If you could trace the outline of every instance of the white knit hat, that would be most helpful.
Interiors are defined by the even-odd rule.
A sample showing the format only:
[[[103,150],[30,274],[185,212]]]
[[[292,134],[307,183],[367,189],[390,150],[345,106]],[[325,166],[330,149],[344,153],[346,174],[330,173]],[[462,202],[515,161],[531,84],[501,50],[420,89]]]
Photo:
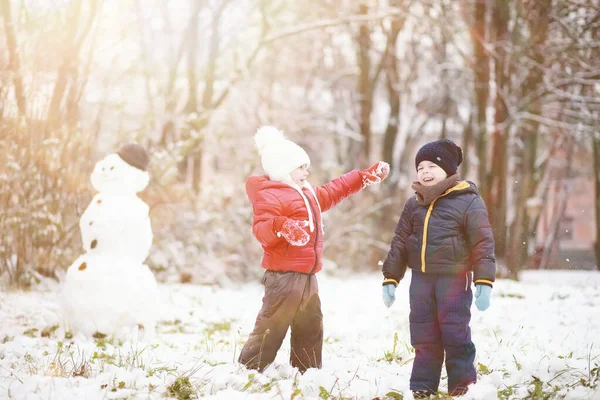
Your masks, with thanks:
[[[310,167],[310,158],[304,149],[295,143],[287,139],[279,129],[271,126],[265,126],[258,129],[254,137],[255,145],[259,152],[263,168],[272,181],[282,181],[286,179],[290,173],[299,167],[305,164]]]
[[[292,187],[298,191],[303,199],[308,212],[310,232],[314,231],[314,224],[312,215],[308,201],[300,186],[293,181],[290,174],[296,169],[304,165],[310,166],[310,158],[304,149],[295,143],[287,139],[282,131],[272,126],[264,126],[259,128],[254,136],[255,145],[261,157],[261,162],[264,170],[269,176],[271,180],[284,183]],[[305,182],[304,186],[308,188],[312,193],[316,201],[319,208],[319,213],[321,210],[320,205],[313,189],[309,183]]]

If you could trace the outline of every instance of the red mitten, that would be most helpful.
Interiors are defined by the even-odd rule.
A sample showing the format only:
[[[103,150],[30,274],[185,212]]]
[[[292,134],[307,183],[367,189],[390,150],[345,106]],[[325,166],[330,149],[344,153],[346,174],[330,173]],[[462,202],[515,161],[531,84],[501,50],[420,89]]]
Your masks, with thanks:
[[[388,176],[390,167],[388,163],[381,161],[379,161],[367,169],[360,171],[360,173],[362,180],[362,187],[363,189],[371,185],[376,184],[381,182]]]
[[[307,221],[302,221],[291,219],[286,219],[282,226],[281,230],[276,234],[279,236],[283,236],[291,245],[296,246],[303,246],[307,244],[310,238],[309,234],[303,229],[303,226],[307,226]]]

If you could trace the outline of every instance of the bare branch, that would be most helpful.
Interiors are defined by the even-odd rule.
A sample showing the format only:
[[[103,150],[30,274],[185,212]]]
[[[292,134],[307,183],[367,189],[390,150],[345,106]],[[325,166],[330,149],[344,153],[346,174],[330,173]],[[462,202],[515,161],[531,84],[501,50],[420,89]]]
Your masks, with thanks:
[[[262,45],[268,44],[283,39],[301,34],[309,31],[323,29],[330,27],[343,25],[351,23],[373,21],[395,16],[403,16],[403,11],[398,9],[390,9],[389,11],[375,14],[359,15],[354,15],[333,20],[325,20],[307,24],[302,24],[279,33],[276,33],[263,39],[261,42]]]

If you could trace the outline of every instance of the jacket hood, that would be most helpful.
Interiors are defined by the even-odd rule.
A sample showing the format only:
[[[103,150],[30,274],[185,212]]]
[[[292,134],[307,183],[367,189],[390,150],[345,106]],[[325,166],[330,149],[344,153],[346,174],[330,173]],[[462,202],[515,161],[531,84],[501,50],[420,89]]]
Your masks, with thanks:
[[[463,182],[467,183],[469,186],[463,189],[462,190],[468,193],[468,192],[473,193],[478,196],[480,196],[480,194],[476,185],[476,184],[471,181],[459,181],[458,184],[459,184]]]
[[[474,182],[468,181],[458,181],[456,185],[448,189],[444,194],[448,194],[452,192],[470,193],[474,193],[475,195],[480,196],[480,194],[477,187]]]
[[[249,199],[252,205],[254,205],[257,199],[257,196],[260,191],[267,189],[271,189],[288,187],[290,186],[278,181],[274,181],[270,180],[268,175],[258,175],[249,177],[246,183],[246,192]]]

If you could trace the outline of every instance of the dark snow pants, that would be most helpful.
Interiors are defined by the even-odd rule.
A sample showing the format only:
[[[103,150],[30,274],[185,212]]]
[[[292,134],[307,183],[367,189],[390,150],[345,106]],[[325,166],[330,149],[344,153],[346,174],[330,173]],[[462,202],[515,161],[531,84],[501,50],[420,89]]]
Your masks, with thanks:
[[[243,348],[238,361],[251,369],[262,371],[273,362],[290,326],[291,328],[291,347],[290,362],[292,366],[296,367],[303,373],[309,368],[321,368],[322,362],[323,328],[321,307],[316,276],[292,272],[280,273],[266,270],[263,280],[265,290],[262,307],[257,317],[254,328]]]
[[[410,323],[411,343],[415,350],[415,357],[410,382],[410,389],[435,393],[438,389],[445,352],[448,381],[448,393],[457,395],[464,393],[469,384],[476,382],[476,372],[474,367],[475,347],[471,340],[470,321],[470,308],[472,303],[471,274],[448,275],[423,273],[417,270],[412,270],[412,278],[410,286]]]

